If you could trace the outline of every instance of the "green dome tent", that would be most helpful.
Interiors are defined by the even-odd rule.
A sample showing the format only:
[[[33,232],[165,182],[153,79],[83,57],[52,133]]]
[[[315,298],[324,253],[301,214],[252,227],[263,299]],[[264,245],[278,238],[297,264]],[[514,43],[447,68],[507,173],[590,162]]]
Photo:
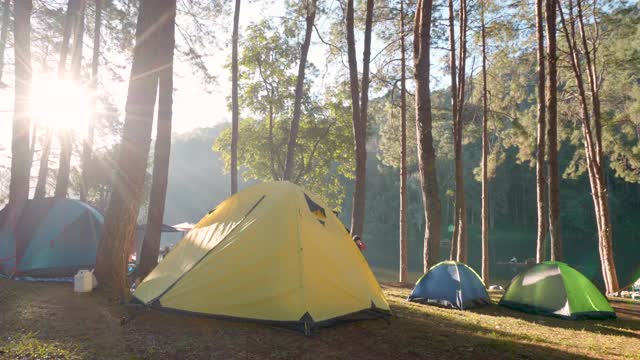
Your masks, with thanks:
[[[500,301],[499,305],[526,312],[575,320],[592,319],[607,319],[616,317],[615,312],[606,299],[591,281],[579,272],[563,262],[542,262],[515,277],[511,282]]]

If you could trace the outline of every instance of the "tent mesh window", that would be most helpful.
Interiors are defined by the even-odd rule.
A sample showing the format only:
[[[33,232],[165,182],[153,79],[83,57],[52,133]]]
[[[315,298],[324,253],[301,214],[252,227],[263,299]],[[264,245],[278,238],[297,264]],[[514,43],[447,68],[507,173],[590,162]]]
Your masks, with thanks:
[[[323,225],[325,225],[326,221],[326,213],[324,208],[315,202],[305,193],[304,192],[305,199],[309,208],[310,212],[314,214],[319,222]]]

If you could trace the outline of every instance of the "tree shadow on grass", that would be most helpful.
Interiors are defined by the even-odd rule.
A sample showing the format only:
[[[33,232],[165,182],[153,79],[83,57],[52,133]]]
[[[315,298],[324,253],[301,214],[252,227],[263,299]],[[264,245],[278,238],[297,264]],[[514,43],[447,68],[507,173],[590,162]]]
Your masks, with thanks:
[[[633,332],[640,331],[640,321],[630,317],[625,316],[625,312],[630,312],[637,316],[637,310],[626,310],[615,307],[618,317],[617,319],[605,320],[570,320],[541,315],[537,315],[518,311],[495,304],[490,304],[492,305],[471,309],[469,311],[480,314],[495,316],[509,317],[550,327],[569,329],[576,331],[587,331],[598,334],[618,336],[629,336],[636,337],[639,335]]]
[[[477,359],[485,358],[500,359],[563,359],[590,358],[583,355],[552,348],[551,344],[533,343],[536,339],[524,336],[517,336],[500,330],[488,330],[484,327],[460,322],[442,316],[422,313],[405,304],[393,304],[393,311],[398,315],[388,322],[377,320],[353,322],[319,330],[309,338],[300,333],[249,323],[232,322],[151,311],[131,322],[137,333],[148,337],[153,333],[156,338],[155,345],[169,341],[183,349],[188,348],[188,354],[195,358],[212,351],[230,358],[333,359]],[[130,344],[131,351],[135,353],[149,346],[142,343]],[[158,349],[158,353],[168,354],[165,350]]]
[[[261,359],[482,359],[564,359],[587,358],[579,349],[567,348],[542,338],[492,327],[490,318],[468,319],[469,313],[444,310],[431,311],[403,301],[392,301],[392,309],[397,316],[387,322],[381,320],[354,322],[320,330],[310,337],[288,330],[249,323],[240,323],[153,311],[145,311],[124,325],[120,326],[119,317],[127,311],[123,306],[106,303],[95,297],[82,297],[74,295],[68,285],[25,286],[20,284],[0,284],[13,287],[11,296],[0,302],[0,313],[10,314],[14,326],[1,326],[0,341],[34,330],[33,336],[45,343],[65,343],[73,350],[73,355],[81,358],[142,359],[234,359],[238,358]],[[31,316],[20,308],[36,307],[40,316]],[[398,294],[389,298],[396,300],[404,295]]]
[[[494,359],[533,358],[558,359],[571,358],[591,358],[586,355],[554,348],[555,344],[544,339],[525,334],[517,334],[496,328],[491,328],[479,323],[458,320],[458,316],[461,312],[453,310],[457,315],[449,316],[450,309],[440,309],[434,312],[422,312],[419,307],[428,305],[412,305],[399,303],[392,306],[394,312],[397,316],[391,323],[383,336],[390,336],[396,338],[396,345],[402,352],[412,354],[419,350],[423,351],[420,358],[425,355],[429,358],[490,358]],[[407,341],[403,342],[402,337],[407,337]]]

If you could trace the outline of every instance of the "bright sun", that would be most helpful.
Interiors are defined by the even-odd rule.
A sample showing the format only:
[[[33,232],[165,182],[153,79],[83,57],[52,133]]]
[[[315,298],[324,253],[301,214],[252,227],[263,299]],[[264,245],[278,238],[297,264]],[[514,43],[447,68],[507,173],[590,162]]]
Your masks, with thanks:
[[[50,126],[55,129],[71,129],[79,135],[85,134],[90,115],[89,101],[90,95],[87,90],[73,82],[64,80],[36,79],[33,84],[32,100],[31,107],[34,120],[41,124]]]

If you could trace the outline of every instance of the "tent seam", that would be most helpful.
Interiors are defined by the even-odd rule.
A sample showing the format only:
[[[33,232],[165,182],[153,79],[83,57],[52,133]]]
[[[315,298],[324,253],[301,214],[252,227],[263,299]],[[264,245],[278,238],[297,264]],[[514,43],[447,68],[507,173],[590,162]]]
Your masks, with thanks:
[[[302,219],[300,206],[296,205],[294,209],[296,210],[296,234],[298,247],[297,251],[300,255],[298,257],[299,266],[300,286],[302,290],[300,295],[304,314],[308,313],[308,307],[306,302],[304,280],[304,249],[301,242],[300,229],[300,222]],[[312,318],[311,314],[308,315]]]
[[[565,282],[564,274],[563,273],[562,268],[559,263],[554,264],[556,265],[560,274],[560,277],[562,281],[562,283],[564,287],[565,295],[567,299],[567,305],[569,313],[569,317],[573,313],[571,303],[571,297],[568,292],[568,288],[566,283]]]

